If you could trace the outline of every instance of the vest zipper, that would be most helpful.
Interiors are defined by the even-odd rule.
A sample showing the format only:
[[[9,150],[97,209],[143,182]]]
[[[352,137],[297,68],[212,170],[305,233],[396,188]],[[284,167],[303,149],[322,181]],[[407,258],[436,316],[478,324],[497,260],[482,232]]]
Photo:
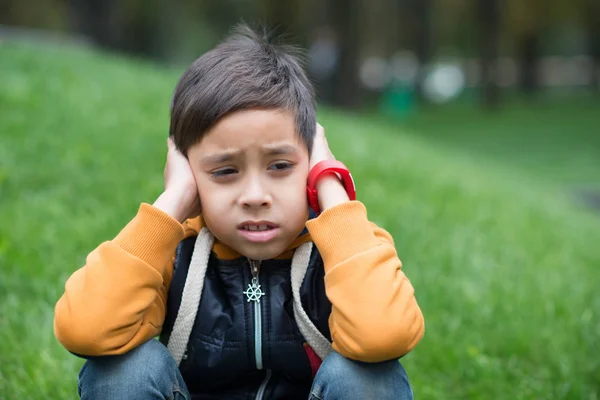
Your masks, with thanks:
[[[252,276],[252,280],[244,294],[246,294],[248,302],[253,301],[254,303],[254,321],[255,343],[255,357],[256,369],[263,370],[262,355],[262,309],[260,299],[266,294],[261,290],[261,286],[259,281],[260,261],[250,260],[250,264]],[[265,391],[272,374],[272,370],[267,370],[266,375],[259,388],[256,395],[255,400],[262,400]]]
[[[267,370],[267,373],[265,378],[261,384],[257,393],[255,400],[262,400],[267,385],[270,379],[272,374],[272,370]]]
[[[252,276],[251,282],[248,286],[247,290],[243,292],[247,297],[247,302],[254,301],[254,316],[255,348],[255,357],[256,369],[263,370],[262,355],[262,324],[261,305],[260,298],[266,294],[261,290],[261,286],[259,282],[260,261],[250,260],[250,264]]]
[[[256,366],[259,370],[263,369],[262,358],[262,333],[261,328],[262,324],[261,313],[261,304],[259,300],[254,301],[254,308],[255,316],[254,320],[255,324],[255,356]]]

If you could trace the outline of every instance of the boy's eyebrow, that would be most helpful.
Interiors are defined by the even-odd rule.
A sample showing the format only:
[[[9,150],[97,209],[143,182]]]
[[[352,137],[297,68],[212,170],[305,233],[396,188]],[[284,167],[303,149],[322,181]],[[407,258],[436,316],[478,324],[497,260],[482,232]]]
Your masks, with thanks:
[[[219,153],[209,155],[201,159],[201,163],[207,163],[211,164],[213,163],[217,164],[220,163],[229,162],[233,160],[237,156],[242,152],[239,150],[229,150],[231,151],[226,151]]]
[[[278,144],[276,145],[266,145],[262,146],[264,150],[267,155],[281,155],[294,154],[298,152],[297,148],[295,146],[287,144]]]
[[[202,158],[200,162],[204,164],[216,164],[228,162],[231,162],[243,152],[242,150],[225,150],[225,151],[208,155]],[[274,145],[262,145],[265,154],[270,156],[275,155],[281,155],[294,154],[298,153],[298,149],[294,146],[289,144],[278,144]]]

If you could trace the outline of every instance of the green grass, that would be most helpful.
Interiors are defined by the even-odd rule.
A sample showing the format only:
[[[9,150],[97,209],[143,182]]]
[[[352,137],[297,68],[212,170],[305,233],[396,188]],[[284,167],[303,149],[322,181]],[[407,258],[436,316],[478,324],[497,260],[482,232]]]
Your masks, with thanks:
[[[513,166],[538,177],[576,187],[600,183],[600,96],[593,97],[589,94],[565,95],[554,93],[535,100],[519,99],[512,99],[493,112],[473,112],[479,107],[471,101],[458,102],[450,106],[440,107],[429,107],[423,112],[413,114],[402,123],[406,130],[415,134],[455,148],[459,150]]]
[[[368,206],[370,218],[391,231],[426,318],[426,335],[417,348],[403,360],[418,399],[596,399],[600,393],[600,299],[596,287],[600,279],[600,218],[570,203],[561,186],[580,170],[592,177],[593,166],[566,165],[559,180],[539,179],[525,157],[506,150],[491,152],[479,151],[485,144],[469,147],[470,140],[458,125],[445,127],[442,116],[434,122],[420,116],[401,125],[379,119],[323,110],[320,117],[336,156],[350,166],[357,182],[359,197]],[[161,191],[169,101],[179,73],[142,63],[79,50],[0,45],[0,300],[0,399],[76,399],[76,376],[82,362],[58,345],[52,332],[53,308],[69,275],[84,263],[86,254],[102,241],[111,239],[135,213],[140,201],[153,201]],[[472,132],[483,130],[492,143],[507,125],[497,117],[474,117]],[[567,158],[589,150],[560,138]],[[558,121],[568,122],[573,116],[566,112],[548,119],[548,130]],[[459,145],[441,135],[456,135]]]

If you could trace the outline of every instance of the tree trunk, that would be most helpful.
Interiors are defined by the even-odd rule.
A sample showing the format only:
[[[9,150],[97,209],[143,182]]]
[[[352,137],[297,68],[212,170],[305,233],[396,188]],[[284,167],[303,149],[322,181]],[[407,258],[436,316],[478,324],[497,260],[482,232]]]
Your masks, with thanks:
[[[337,105],[350,108],[356,108],[361,105],[361,91],[358,78],[359,59],[360,29],[358,22],[359,0],[331,0],[332,9],[330,14],[332,18],[333,25],[339,39],[339,52],[340,56],[337,65],[337,71],[334,75],[333,80],[333,102]]]
[[[431,60],[432,54],[432,31],[431,27],[432,13],[432,0],[410,0],[411,15],[415,16],[413,20],[415,23],[412,35],[414,48],[419,65],[419,67],[414,89],[416,97],[420,102],[425,102],[425,97],[423,93],[423,83],[426,77],[427,67]],[[402,7],[399,12],[403,12]]]
[[[154,28],[153,48],[151,54],[155,59],[172,62],[178,59],[179,43],[182,37],[184,27],[180,26],[186,22],[184,16],[185,10],[184,5],[182,0],[160,0],[157,4],[157,13]]]
[[[498,54],[499,40],[500,11],[499,0],[478,0],[478,15],[480,35],[479,36],[481,81],[482,99],[483,105],[488,108],[494,108],[499,104],[500,96],[499,89],[497,83],[497,72],[496,67]]]
[[[281,1],[283,0],[261,0],[262,15],[266,24],[270,29],[276,29],[276,31],[288,35],[292,34],[297,35],[296,17],[298,9],[298,2],[294,0]]]
[[[586,10],[586,27],[585,27],[587,36],[588,50],[592,60],[590,80],[592,88],[596,93],[600,93],[600,75],[599,77],[600,69],[600,4],[593,1],[589,0]]]
[[[70,24],[75,31],[84,35],[90,38],[98,45],[106,48],[121,49],[120,36],[120,28],[117,11],[118,3],[116,0],[69,0],[68,8]]]
[[[522,34],[517,45],[518,58],[520,73],[519,86],[522,93],[530,96],[536,94],[539,88],[539,74],[538,70],[539,52],[540,39],[538,33],[532,29]]]

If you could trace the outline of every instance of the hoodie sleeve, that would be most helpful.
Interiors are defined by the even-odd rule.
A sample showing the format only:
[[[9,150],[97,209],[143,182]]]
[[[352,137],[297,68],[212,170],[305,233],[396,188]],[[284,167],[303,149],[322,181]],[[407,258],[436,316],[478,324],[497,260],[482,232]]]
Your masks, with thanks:
[[[334,349],[345,357],[366,362],[378,362],[401,357],[414,348],[424,334],[424,318],[414,296],[414,288],[401,269],[402,264],[397,255],[392,238],[389,233],[368,221],[365,206],[357,201],[350,201],[327,210],[317,218],[307,222],[307,227],[323,259],[325,271],[326,293],[333,307],[329,322]]]
[[[85,265],[73,273],[66,283],[65,291],[55,306],[54,329],[56,337],[65,348],[76,354],[92,356],[122,354],[141,344],[160,333],[165,315],[166,296],[173,272],[173,257],[177,246],[184,236],[184,228],[179,222],[160,210],[148,204],[142,204],[136,216],[118,235],[114,240],[103,243],[88,255]]]

